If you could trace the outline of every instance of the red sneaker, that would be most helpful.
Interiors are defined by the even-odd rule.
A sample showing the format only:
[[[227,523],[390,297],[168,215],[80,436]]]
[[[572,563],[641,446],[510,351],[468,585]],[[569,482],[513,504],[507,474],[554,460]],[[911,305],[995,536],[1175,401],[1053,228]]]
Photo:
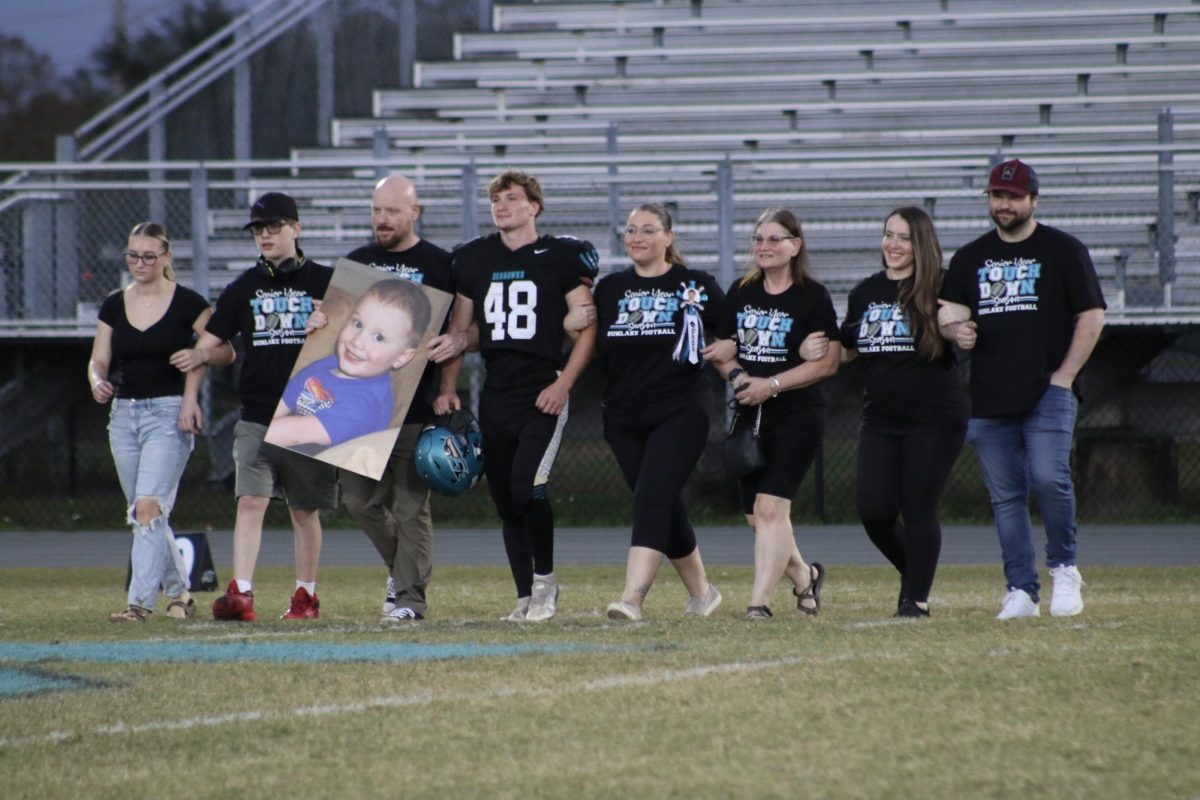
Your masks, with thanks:
[[[236,580],[229,582],[226,593],[215,600],[212,609],[214,618],[218,620],[254,622],[257,618],[254,608],[253,592],[243,592],[239,592]]]
[[[282,615],[281,619],[319,619],[319,600],[316,595],[312,595],[303,587],[298,587],[291,600],[290,608]]]

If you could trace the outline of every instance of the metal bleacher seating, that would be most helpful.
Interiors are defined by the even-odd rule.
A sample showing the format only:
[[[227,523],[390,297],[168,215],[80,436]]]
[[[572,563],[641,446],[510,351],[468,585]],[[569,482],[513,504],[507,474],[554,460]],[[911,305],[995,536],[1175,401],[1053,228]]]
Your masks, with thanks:
[[[754,217],[768,205],[792,205],[803,217],[816,271],[838,297],[878,263],[877,238],[883,214],[898,204],[922,204],[933,212],[948,252],[988,228],[981,194],[989,157],[1017,155],[1033,162],[1044,178],[1039,218],[1074,232],[1089,244],[1108,293],[1125,306],[1155,305],[1158,115],[1164,107],[1174,111],[1179,287],[1174,300],[1200,306],[1200,234],[1194,209],[1200,192],[1200,4],[1099,0],[1056,2],[973,0],[806,2],[795,0],[614,0],[495,5],[492,32],[458,34],[453,62],[416,64],[412,90],[376,90],[373,117],[334,120],[330,149],[296,149],[291,155],[294,179],[270,186],[293,192],[303,205],[305,249],[329,261],[369,236],[368,199],[374,173],[360,165],[385,143],[389,166],[418,180],[423,208],[422,233],[445,246],[460,240],[462,227],[462,167],[473,160],[481,183],[498,170],[515,165],[537,174],[548,190],[544,230],[592,238],[609,268],[624,261],[614,244],[609,191],[614,186],[623,212],[645,198],[666,201],[676,207],[680,244],[696,265],[716,268],[718,247],[716,164],[731,159],[735,232],[739,260]],[[212,212],[213,270],[245,260],[244,246],[225,250],[219,240],[240,228],[242,212]],[[486,198],[476,192],[475,219],[487,231]]]

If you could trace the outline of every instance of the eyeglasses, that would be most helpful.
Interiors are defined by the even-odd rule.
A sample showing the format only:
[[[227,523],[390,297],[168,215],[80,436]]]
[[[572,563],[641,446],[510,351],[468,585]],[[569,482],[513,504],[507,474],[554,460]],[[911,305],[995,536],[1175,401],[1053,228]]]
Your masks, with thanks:
[[[648,225],[639,227],[631,226],[626,227],[623,232],[625,237],[632,237],[638,234],[648,237],[652,236],[658,232],[665,229]]]
[[[283,227],[291,224],[290,222],[279,221],[267,223],[255,223],[252,227],[253,235],[261,235],[264,230],[272,234],[276,234],[280,233]]]
[[[765,244],[769,244],[773,247],[779,246],[783,242],[800,238],[795,236],[785,236],[771,235],[766,237],[759,235],[751,235],[750,240],[753,246],[761,246]]]
[[[144,253],[140,254],[133,251],[125,251],[123,254],[126,262],[132,265],[140,261],[147,266],[154,266],[160,256],[167,255],[166,250],[162,253]]]

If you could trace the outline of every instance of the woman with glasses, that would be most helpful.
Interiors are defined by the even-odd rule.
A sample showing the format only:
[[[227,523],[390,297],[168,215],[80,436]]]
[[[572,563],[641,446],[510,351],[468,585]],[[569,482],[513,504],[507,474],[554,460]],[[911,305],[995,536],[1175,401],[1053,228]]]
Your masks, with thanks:
[[[704,354],[732,384],[737,412],[735,427],[755,426],[765,454],[765,467],[739,478],[742,508],[755,535],[755,571],[747,619],[771,619],[770,601],[784,574],[791,581],[798,614],[815,617],[819,612],[825,571],[821,563],[806,563],[797,547],[790,518],[791,502],[806,472],[814,460],[823,435],[825,404],[821,382],[836,373],[839,364],[838,344],[830,344],[824,357],[807,361],[800,357],[799,348],[807,334],[818,331],[836,339],[836,317],[828,291],[810,276],[805,242],[800,223],[789,209],[768,209],[757,219],[751,239],[753,263],[748,273],[731,286],[718,332],[722,339],[709,346]]]
[[[708,617],[720,604],[722,595],[708,580],[684,502],[683,487],[703,453],[710,423],[703,365],[704,328],[713,326],[719,317],[724,295],[708,273],[688,268],[676,245],[671,214],[660,204],[642,204],[632,211],[624,231],[624,243],[633,266],[600,279],[593,292],[599,326],[597,346],[604,377],[602,410],[605,437],[633,494],[632,532],[623,597],[606,607],[609,619],[640,621],[646,597],[665,554],[690,593],[683,613]]]
[[[943,280],[942,253],[932,220],[922,209],[904,206],[885,217],[881,247],[882,270],[861,281],[851,292],[841,334],[844,361],[856,358],[861,366],[865,392],[857,462],[857,503],[860,517],[871,541],[900,573],[901,583],[896,617],[929,617],[928,598],[940,553],[941,537],[938,508],[944,486],[964,442],[968,412],[967,395],[955,368],[953,351],[937,330],[938,295]],[[829,345],[824,335],[813,335],[801,348],[805,357],[820,357]]]
[[[111,622],[145,621],[154,610],[160,584],[168,598],[166,616],[180,620],[194,615],[195,606],[189,592],[189,579],[169,522],[178,485],[202,421],[197,395],[206,369],[202,366],[190,370],[178,353],[190,347],[195,334],[202,333],[212,311],[204,297],[175,282],[167,230],[159,223],[145,222],[132,228],[124,256],[131,280],[127,287],[108,296],[102,304],[87,373],[93,397],[100,404],[112,402],[108,436],[132,527],[131,572],[127,609],[108,615]]]

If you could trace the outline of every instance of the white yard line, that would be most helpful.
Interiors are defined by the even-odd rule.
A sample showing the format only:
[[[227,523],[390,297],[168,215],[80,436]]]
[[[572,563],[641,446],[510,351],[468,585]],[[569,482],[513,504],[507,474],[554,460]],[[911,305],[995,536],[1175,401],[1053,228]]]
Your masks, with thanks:
[[[864,655],[837,655],[822,657],[799,656],[761,661],[737,661],[680,669],[658,669],[646,672],[590,680],[548,688],[544,686],[490,689],[474,692],[425,692],[382,696],[351,703],[296,707],[291,709],[247,711],[229,714],[156,721],[138,724],[115,723],[84,731],[55,731],[44,735],[0,740],[0,750],[91,737],[165,732],[264,721],[356,714],[382,708],[425,706],[437,703],[474,703],[511,697],[532,696],[541,697],[642,687],[719,675],[755,673],[804,664],[827,664],[868,657]],[[876,653],[868,656],[877,661],[881,656]]]

